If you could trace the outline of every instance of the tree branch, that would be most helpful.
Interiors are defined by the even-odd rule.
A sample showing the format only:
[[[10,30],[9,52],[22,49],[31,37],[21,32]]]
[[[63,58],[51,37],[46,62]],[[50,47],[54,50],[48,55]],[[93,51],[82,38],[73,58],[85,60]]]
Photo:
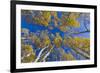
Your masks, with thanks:
[[[37,62],[41,56],[42,52],[47,48],[50,46],[47,46],[42,49],[34,62]]]
[[[90,32],[90,30],[86,31],[84,31],[73,33],[71,34],[80,34],[88,32]]]
[[[89,30],[85,24],[84,25],[84,26],[86,30],[86,31],[90,31]]]
[[[82,34],[88,32],[90,32],[90,30],[86,31],[84,31],[76,32],[70,33],[69,36],[71,36],[73,34]]]
[[[45,60],[49,55],[51,51],[54,47],[55,46],[53,46],[48,53],[44,56],[43,61],[44,63],[45,61]]]

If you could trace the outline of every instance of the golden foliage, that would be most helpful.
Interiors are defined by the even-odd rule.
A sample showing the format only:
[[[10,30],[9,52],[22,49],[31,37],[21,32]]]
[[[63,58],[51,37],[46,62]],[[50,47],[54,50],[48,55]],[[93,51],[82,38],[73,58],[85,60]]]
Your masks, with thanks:
[[[62,16],[64,17],[62,22],[63,24],[64,25],[74,27],[80,27],[80,24],[77,20],[77,19],[80,15],[80,13],[70,13],[66,16]],[[65,20],[66,20],[66,21],[65,22]]]
[[[41,42],[40,38],[36,36],[34,37],[35,43],[35,45],[38,47],[36,48],[40,48]]]
[[[66,29],[66,26],[61,25],[60,27],[59,25],[59,29],[64,32],[65,32],[69,29]]]
[[[30,53],[33,52],[32,46],[30,45],[22,45],[22,49],[26,52]]]
[[[35,54],[33,53],[31,54],[30,55],[23,58],[22,62],[25,63],[29,63],[34,61],[35,59]]]
[[[71,18],[67,18],[67,20],[68,26],[75,27],[80,27],[80,23],[75,19]]]
[[[42,14],[42,15],[47,22],[49,22],[50,18],[51,20],[51,15],[49,11],[44,11]]]
[[[50,25],[47,23],[49,23],[51,19],[51,15],[49,11],[44,11],[43,10],[42,15],[40,19],[40,23],[45,26],[46,26]]]
[[[80,13],[76,13],[74,12],[69,14],[69,18],[77,19],[80,15]]]
[[[70,53],[66,54],[65,53],[64,58],[67,60],[75,60],[74,56]]]
[[[51,16],[57,17],[57,12],[56,11],[52,11],[51,14]]]
[[[80,24],[77,20],[77,19],[80,15],[80,13],[73,13],[73,12],[66,15],[67,16],[62,16],[62,19],[59,19],[56,11],[51,11],[53,12],[47,11],[41,11],[41,16],[37,17],[34,17],[34,21],[39,24],[47,27],[48,26],[50,21],[51,21],[51,16],[54,16],[54,20],[53,18],[54,24],[56,26],[58,26],[58,21],[59,21],[63,24],[61,25],[66,25],[64,26],[60,26],[60,29],[65,32],[66,30],[67,32],[67,29],[63,27],[67,26],[76,27],[80,27]]]
[[[49,36],[46,35],[43,41],[44,45],[45,46],[46,46],[50,45],[51,41],[50,42]]]
[[[88,38],[82,38],[76,37],[74,38],[66,39],[65,38],[64,43],[71,47],[76,48],[78,48],[84,51],[85,52],[89,52],[90,50],[90,39]]]
[[[58,48],[62,45],[62,37],[58,34],[60,33],[57,33],[55,38],[54,41],[55,46]]]
[[[63,48],[59,48],[59,50],[61,54],[63,59],[66,60],[75,60],[74,56],[70,53],[66,53]]]
[[[41,16],[33,18],[33,20],[37,23],[41,25],[48,26],[49,24],[47,23],[49,23],[51,19],[51,15],[49,11],[42,11],[41,14]]]
[[[21,62],[22,60],[22,63],[26,63],[33,62],[35,59],[35,52],[34,54],[33,49],[31,45],[26,45],[22,44],[22,52],[24,52],[20,54],[23,54],[22,58]]]

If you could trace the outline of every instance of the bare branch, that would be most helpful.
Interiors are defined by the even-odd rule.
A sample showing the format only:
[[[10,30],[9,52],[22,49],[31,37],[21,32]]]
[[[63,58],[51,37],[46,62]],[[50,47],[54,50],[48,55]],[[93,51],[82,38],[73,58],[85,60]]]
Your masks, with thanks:
[[[70,34],[80,34],[88,32],[90,32],[90,30],[86,31],[84,31],[72,33]]]
[[[84,26],[86,30],[86,31],[90,31],[89,30],[85,24],[84,25]]]

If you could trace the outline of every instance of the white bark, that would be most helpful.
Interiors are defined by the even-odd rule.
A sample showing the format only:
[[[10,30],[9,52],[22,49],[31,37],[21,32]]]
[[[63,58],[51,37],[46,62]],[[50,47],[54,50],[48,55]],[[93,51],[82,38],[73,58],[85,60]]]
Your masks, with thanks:
[[[49,47],[50,46],[47,46],[43,48],[42,49],[34,62],[37,62],[41,56],[41,55],[45,49]]]
[[[44,63],[45,61],[45,60],[49,55],[51,51],[54,47],[55,46],[53,46],[48,53],[44,56],[43,61]]]

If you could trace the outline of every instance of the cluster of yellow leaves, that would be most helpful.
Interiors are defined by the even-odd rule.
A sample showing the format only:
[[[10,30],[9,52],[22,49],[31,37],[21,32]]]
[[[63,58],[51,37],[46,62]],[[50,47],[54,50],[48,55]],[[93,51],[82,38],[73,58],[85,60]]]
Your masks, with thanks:
[[[59,26],[59,29],[64,32],[68,31],[69,29],[68,28],[69,26],[74,27],[78,27],[76,28],[80,27],[80,24],[77,19],[80,15],[80,13],[68,13],[70,14],[66,14],[62,15],[62,19],[58,20],[63,24]]]
[[[35,36],[31,36],[31,38],[30,39],[34,41],[35,46],[37,46],[37,48],[43,48],[51,44],[51,40],[50,40],[49,36],[44,34],[46,36],[42,37],[42,39],[39,38],[41,37]]]
[[[28,45],[22,45],[22,49],[26,52],[31,53],[33,51],[32,46]]]
[[[80,23],[76,20],[72,18],[67,18],[67,20],[68,26],[75,27],[80,27]]]
[[[63,40],[61,36],[57,33],[55,38],[54,39],[54,43],[57,48],[61,47],[62,43],[62,39]]]
[[[47,22],[49,22],[50,18],[51,20],[51,15],[49,11],[44,11],[42,14],[42,15]]]
[[[37,17],[34,18],[35,22],[42,25],[47,26],[48,26],[51,19],[51,15],[49,11],[42,11],[41,14],[41,16]]]
[[[46,46],[50,45],[51,41],[50,42],[49,36],[45,36],[45,37],[42,43],[44,43],[44,46]]]
[[[64,56],[66,60],[75,60],[75,59],[71,53],[67,53],[69,54],[65,54]]]
[[[33,53],[33,49],[31,45],[25,45],[23,43],[21,48],[23,52],[24,50],[25,55],[23,56],[22,63],[26,63],[33,62],[35,60],[35,56],[36,58],[34,51]],[[28,55],[30,56],[27,56]]]
[[[33,41],[34,39],[34,43],[37,47],[38,48],[44,48],[46,46],[51,46],[52,48],[51,41],[48,35],[45,35],[41,40],[40,37],[36,36],[33,37],[33,39],[31,38]],[[53,44],[54,42],[54,44],[57,48],[61,47],[63,39],[62,38],[59,34],[60,33],[56,33],[56,36],[52,42]]]
[[[72,53],[67,53],[63,50],[65,49],[59,48],[59,50],[61,54],[63,59],[66,60],[75,60],[74,55],[73,57]]]
[[[79,17],[80,15],[80,13],[75,12],[71,12],[73,13],[70,13],[69,18],[71,18],[75,19]]]
[[[89,52],[90,50],[90,39],[88,38],[84,38],[74,37],[76,38],[65,39],[64,42],[65,44],[69,45],[69,46],[74,48],[78,48],[85,52]]]
[[[53,12],[50,12],[52,16],[57,17],[57,12],[55,11],[51,11]]]
[[[80,24],[77,20],[78,16],[79,18],[79,13],[70,13],[69,17],[67,18],[66,18],[68,26],[75,27],[80,27]]]
[[[41,41],[39,37],[35,36],[34,39],[35,44],[37,47],[38,49],[41,45],[40,46],[41,42]]]
[[[58,22],[61,22],[61,26],[59,26],[59,29],[64,32],[65,32],[69,29],[65,28],[68,26],[75,27],[80,27],[80,24],[77,19],[80,15],[80,13],[73,13],[73,12],[66,15],[67,16],[63,15],[62,18],[63,19],[59,19],[57,15],[57,12],[55,11],[49,12],[51,11],[41,11],[41,15],[38,17],[34,17],[35,22],[39,24],[47,27],[48,25],[49,27],[49,22],[53,21],[55,26],[58,27]],[[55,17],[54,18],[52,21],[51,16]]]
[[[66,32],[68,30],[67,26],[65,26],[61,25],[60,27],[59,25],[60,30],[64,32]]]
[[[29,63],[34,61],[35,59],[35,54],[33,53],[31,54],[29,54],[31,55],[27,57],[27,56],[23,58],[22,62],[25,63]]]

